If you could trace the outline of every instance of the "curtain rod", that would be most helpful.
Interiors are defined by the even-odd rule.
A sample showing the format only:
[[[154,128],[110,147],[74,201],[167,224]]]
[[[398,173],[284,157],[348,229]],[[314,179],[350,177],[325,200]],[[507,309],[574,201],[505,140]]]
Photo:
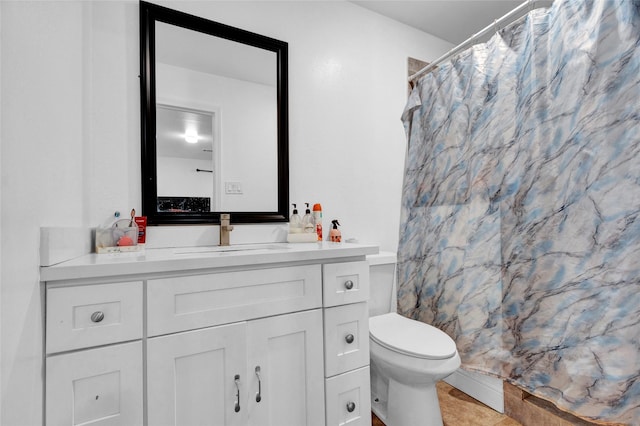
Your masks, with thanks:
[[[408,78],[408,82],[412,82],[433,69],[440,63],[461,51],[476,43],[481,38],[493,32],[496,32],[510,24],[527,13],[537,8],[548,7],[553,3],[553,0],[526,0],[525,2],[492,23],[455,47]]]

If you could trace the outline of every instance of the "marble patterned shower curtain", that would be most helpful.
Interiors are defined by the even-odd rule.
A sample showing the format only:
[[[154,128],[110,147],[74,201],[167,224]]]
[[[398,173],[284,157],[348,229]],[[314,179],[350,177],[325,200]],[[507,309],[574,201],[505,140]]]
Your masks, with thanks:
[[[476,45],[421,79],[412,93],[403,117],[409,140],[404,181],[398,261],[398,309],[401,314],[437,326],[454,338],[466,369],[499,376],[582,417],[640,426],[640,0],[557,1],[548,9],[537,9],[497,34],[486,44]]]

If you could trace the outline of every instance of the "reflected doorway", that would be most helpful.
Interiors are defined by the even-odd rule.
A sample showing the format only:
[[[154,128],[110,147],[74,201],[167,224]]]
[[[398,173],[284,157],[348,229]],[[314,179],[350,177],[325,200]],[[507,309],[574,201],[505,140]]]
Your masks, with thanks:
[[[157,131],[156,135],[157,163],[157,183],[158,211],[173,212],[204,212],[217,211],[220,205],[221,190],[220,133],[220,112],[215,107],[208,110],[198,109],[166,103],[157,105]]]

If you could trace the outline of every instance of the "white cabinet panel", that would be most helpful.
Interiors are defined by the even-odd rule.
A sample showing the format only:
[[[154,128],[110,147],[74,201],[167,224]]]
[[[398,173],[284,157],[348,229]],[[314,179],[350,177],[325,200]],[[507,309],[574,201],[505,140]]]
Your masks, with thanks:
[[[47,293],[46,320],[46,353],[52,353],[137,339],[142,338],[142,282],[131,282],[83,286],[48,288]]]
[[[246,375],[246,322],[238,323],[148,339],[147,360],[148,370],[147,377],[148,419],[149,425],[157,426],[168,425],[180,426],[191,425],[246,425],[247,408],[243,402],[246,401],[248,379]]]
[[[327,426],[349,425],[352,426],[371,426],[371,420],[370,387],[369,366],[358,369],[330,378],[326,380],[326,398]]]
[[[361,367],[369,364],[369,342],[368,311],[367,302],[340,306],[326,309],[324,317],[325,363],[325,375],[328,377]]]
[[[359,302],[367,301],[369,297],[369,269],[368,262],[363,261],[361,262],[355,262],[327,264],[323,265],[323,306],[327,307]]]
[[[148,335],[152,336],[250,319],[320,307],[322,302],[322,288],[319,264],[302,266],[190,276],[149,280],[147,292],[148,308]]]
[[[134,342],[52,356],[46,358],[46,417],[48,425],[75,425],[88,424],[98,426],[128,426],[143,425],[143,375],[142,342]]]
[[[255,426],[312,425],[324,425],[324,389],[322,335],[322,310],[316,310],[278,316],[248,322],[249,373],[254,375],[250,377],[249,406],[249,425]]]

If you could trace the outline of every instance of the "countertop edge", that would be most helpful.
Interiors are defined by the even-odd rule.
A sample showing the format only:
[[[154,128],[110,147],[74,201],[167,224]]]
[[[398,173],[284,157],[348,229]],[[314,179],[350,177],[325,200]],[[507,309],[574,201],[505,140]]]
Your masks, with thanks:
[[[380,252],[377,245],[341,243],[312,244],[305,246],[294,244],[279,250],[261,250],[242,252],[198,254],[188,255],[169,255],[171,249],[150,249],[136,256],[128,253],[124,256],[103,255],[91,254],[52,266],[40,266],[40,282],[50,282],[88,280],[99,278],[111,278],[121,276],[136,276],[170,272],[206,270],[211,269],[298,262],[320,261],[353,257],[363,257]]]

